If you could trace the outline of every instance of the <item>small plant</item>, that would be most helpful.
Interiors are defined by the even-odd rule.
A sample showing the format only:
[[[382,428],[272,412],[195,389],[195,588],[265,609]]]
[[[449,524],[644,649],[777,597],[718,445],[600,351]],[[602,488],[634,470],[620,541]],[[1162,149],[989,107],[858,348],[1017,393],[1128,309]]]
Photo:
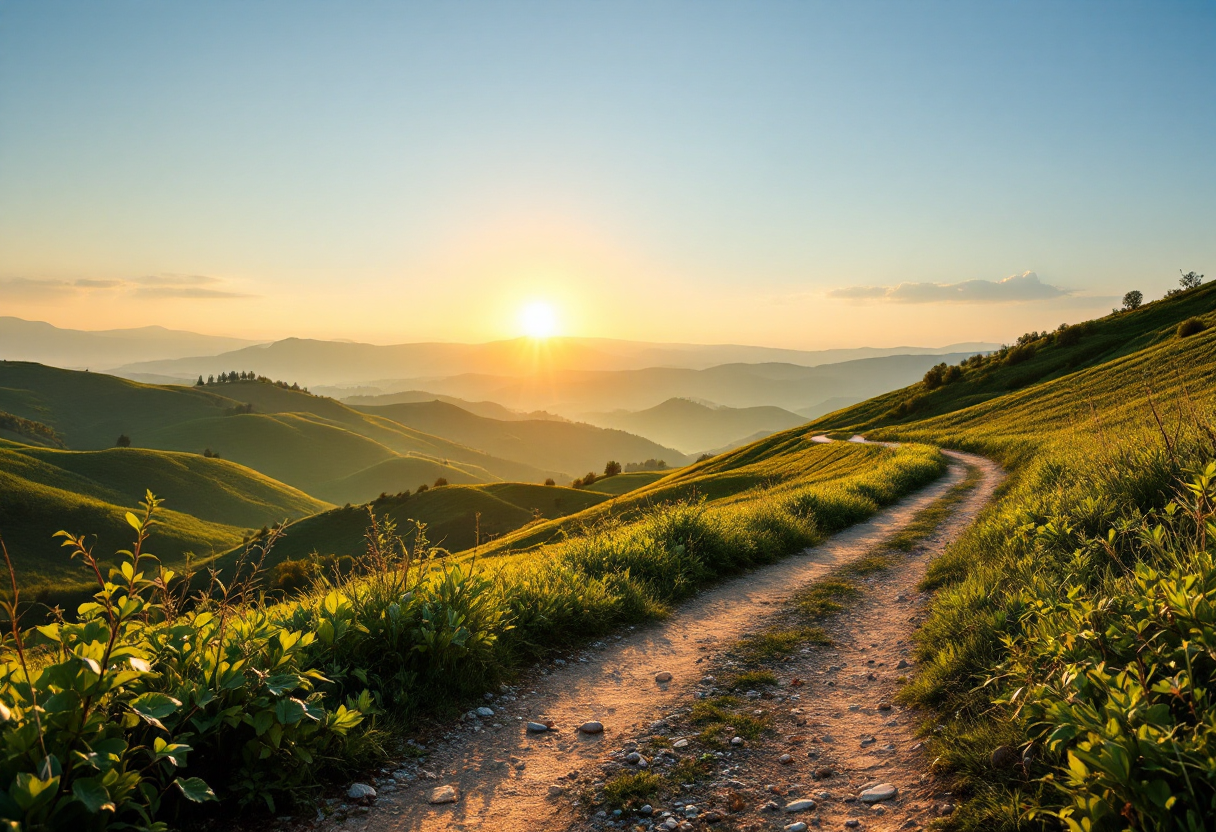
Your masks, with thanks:
[[[1206,330],[1207,326],[1202,319],[1195,317],[1191,317],[1179,323],[1176,331],[1179,338],[1185,338],[1197,334]]]
[[[547,478],[544,482],[544,486],[554,486],[557,484],[553,478]]]

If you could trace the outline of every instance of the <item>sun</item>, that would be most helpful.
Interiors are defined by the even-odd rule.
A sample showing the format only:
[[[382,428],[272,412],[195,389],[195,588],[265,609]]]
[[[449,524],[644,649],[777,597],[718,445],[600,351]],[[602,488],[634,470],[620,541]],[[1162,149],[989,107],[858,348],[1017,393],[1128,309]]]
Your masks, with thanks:
[[[548,303],[541,301],[535,301],[526,305],[520,312],[520,322],[524,332],[528,336],[535,338],[546,338],[555,334],[557,327],[556,314],[554,308]]]

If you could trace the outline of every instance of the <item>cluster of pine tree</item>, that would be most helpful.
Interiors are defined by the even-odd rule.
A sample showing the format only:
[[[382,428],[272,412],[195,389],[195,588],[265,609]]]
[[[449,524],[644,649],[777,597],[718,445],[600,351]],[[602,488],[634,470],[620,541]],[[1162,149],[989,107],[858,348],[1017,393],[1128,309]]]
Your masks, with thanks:
[[[259,375],[252,371],[245,372],[231,371],[226,373],[221,373],[217,376],[211,375],[204,381],[203,376],[199,376],[195,386],[199,387],[230,383],[253,382],[271,384],[278,387],[308,394],[308,389],[296,383],[289,384],[285,381],[275,380],[265,376]]]

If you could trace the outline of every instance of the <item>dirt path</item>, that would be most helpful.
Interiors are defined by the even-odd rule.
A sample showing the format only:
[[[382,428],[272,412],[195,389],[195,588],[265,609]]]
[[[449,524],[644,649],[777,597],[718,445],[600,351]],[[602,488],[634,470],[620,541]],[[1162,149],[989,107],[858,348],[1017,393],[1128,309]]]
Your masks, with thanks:
[[[919,778],[927,766],[916,747],[913,720],[899,709],[878,711],[875,706],[895,693],[897,662],[911,658],[908,640],[925,600],[914,591],[928,561],[971,522],[988,500],[1001,475],[994,463],[979,457],[947,451],[953,459],[947,476],[867,521],[797,555],[705,591],[678,608],[668,620],[638,627],[538,671],[532,678],[486,702],[494,714],[471,718],[429,745],[424,761],[389,772],[374,784],[379,794],[370,810],[341,811],[317,824],[318,828],[383,832],[402,830],[503,830],[609,828],[699,828],[721,816],[729,821],[718,828],[778,828],[801,821],[834,829],[862,816],[865,828],[878,829],[917,825],[938,797]],[[983,479],[932,537],[901,566],[873,578],[863,600],[827,627],[835,642],[832,648],[807,649],[782,668],[779,692],[755,703],[781,737],[756,746],[737,745],[719,753],[722,779],[689,789],[689,796],[664,808],[679,815],[673,827],[659,808],[650,816],[600,814],[589,818],[573,797],[603,782],[606,771],[625,769],[622,751],[654,733],[669,733],[693,700],[714,693],[707,669],[724,659],[715,648],[762,628],[794,590],[869,552],[965,477],[965,463],[982,469]],[[900,797],[875,810],[844,800],[871,779],[886,779],[900,787]],[[770,800],[788,802],[795,795],[815,798],[818,807],[795,816],[764,805]],[[455,788],[456,802],[431,805],[432,791],[447,785]],[[816,771],[832,767],[831,789],[809,787]],[[576,729],[589,719],[603,723],[603,734],[587,735]],[[554,730],[534,734],[525,729],[527,721],[552,721]],[[670,765],[684,753],[698,751],[694,745],[662,761]],[[670,683],[655,682],[660,670],[673,674]],[[727,818],[724,802],[736,801],[736,813]],[[803,687],[787,687],[794,675],[806,681]],[[689,813],[685,805],[695,798],[703,803]],[[783,765],[777,758],[788,750],[792,758]],[[707,818],[706,804],[720,809]]]

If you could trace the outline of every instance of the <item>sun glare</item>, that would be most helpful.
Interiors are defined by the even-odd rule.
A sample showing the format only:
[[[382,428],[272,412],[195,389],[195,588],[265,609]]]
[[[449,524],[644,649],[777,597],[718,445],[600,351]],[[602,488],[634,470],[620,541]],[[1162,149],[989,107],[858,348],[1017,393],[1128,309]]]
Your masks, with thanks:
[[[554,335],[556,331],[556,315],[552,306],[545,302],[537,301],[529,304],[523,308],[520,314],[520,321],[525,334],[534,338],[544,338]]]

